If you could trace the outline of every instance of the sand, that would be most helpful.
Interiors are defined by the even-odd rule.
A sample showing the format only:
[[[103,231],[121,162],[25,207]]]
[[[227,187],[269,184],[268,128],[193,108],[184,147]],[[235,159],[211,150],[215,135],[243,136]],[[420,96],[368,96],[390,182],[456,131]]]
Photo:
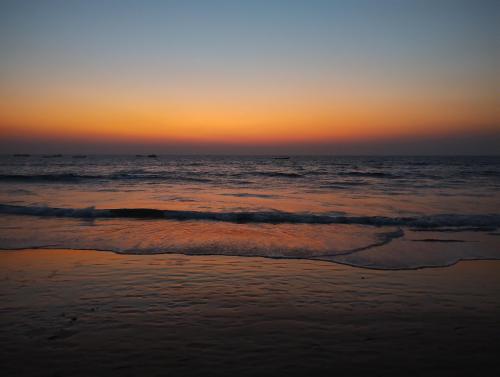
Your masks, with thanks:
[[[181,376],[190,375],[257,376],[261,375],[398,376],[433,376],[500,375],[500,364],[497,359],[500,348],[500,261],[462,262],[452,267],[404,271],[381,271],[355,268],[327,262],[215,256],[155,255],[119,255],[109,252],[62,250],[0,251],[0,360],[4,376]]]

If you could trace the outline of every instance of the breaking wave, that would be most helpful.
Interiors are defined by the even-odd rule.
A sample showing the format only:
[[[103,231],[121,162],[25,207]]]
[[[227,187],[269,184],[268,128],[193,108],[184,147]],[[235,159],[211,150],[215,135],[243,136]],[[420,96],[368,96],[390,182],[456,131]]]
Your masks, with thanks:
[[[155,209],[149,208],[129,208],[97,209],[93,207],[83,208],[62,208],[39,206],[24,206],[0,204],[0,214],[25,215],[48,217],[93,218],[122,218],[184,220],[204,220],[237,223],[263,223],[278,224],[282,223],[301,224],[345,224],[379,226],[401,226],[428,229],[448,227],[487,228],[496,228],[500,226],[500,214],[480,214],[476,215],[454,214],[442,214],[426,216],[400,217],[374,216],[345,216],[322,214],[273,211],[223,212]]]

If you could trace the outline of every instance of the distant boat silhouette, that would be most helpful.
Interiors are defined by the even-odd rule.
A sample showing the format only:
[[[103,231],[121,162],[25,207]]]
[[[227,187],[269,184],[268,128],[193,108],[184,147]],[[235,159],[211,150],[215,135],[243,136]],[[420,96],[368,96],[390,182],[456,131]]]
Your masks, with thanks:
[[[279,160],[287,160],[291,158],[288,156],[278,156],[276,157],[272,157],[272,159]]]
[[[157,155],[155,154],[151,154],[146,157],[150,158],[157,158]]]
[[[58,158],[62,157],[62,154],[54,154],[52,155],[44,155],[41,157],[46,158]]]
[[[30,154],[15,154],[12,156],[17,157],[30,157]]]

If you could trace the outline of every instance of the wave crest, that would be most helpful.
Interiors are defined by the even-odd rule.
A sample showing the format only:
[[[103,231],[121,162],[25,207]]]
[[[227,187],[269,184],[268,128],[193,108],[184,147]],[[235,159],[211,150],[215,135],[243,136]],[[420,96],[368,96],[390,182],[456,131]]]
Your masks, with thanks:
[[[447,227],[459,227],[496,228],[500,226],[500,214],[480,214],[476,215],[454,214],[444,214],[425,216],[403,217],[371,216],[335,216],[323,214],[300,213],[276,211],[230,212],[221,212],[153,209],[149,208],[131,208],[97,209],[93,207],[83,208],[62,208],[38,206],[23,206],[0,204],[0,213],[5,214],[41,216],[46,217],[100,218],[125,218],[148,219],[185,220],[204,220],[239,223],[266,223],[277,224],[282,223],[305,224],[344,224],[382,226],[402,226],[427,229]]]

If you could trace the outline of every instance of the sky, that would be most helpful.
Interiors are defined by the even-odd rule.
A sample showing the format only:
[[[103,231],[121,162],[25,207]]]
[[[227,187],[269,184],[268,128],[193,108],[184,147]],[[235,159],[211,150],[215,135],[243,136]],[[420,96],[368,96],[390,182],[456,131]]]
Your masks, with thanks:
[[[0,0],[0,148],[7,153],[51,152],[120,153],[194,153],[405,154],[500,154],[500,1],[490,0],[364,0],[341,1],[329,0],[104,0],[92,1]]]

